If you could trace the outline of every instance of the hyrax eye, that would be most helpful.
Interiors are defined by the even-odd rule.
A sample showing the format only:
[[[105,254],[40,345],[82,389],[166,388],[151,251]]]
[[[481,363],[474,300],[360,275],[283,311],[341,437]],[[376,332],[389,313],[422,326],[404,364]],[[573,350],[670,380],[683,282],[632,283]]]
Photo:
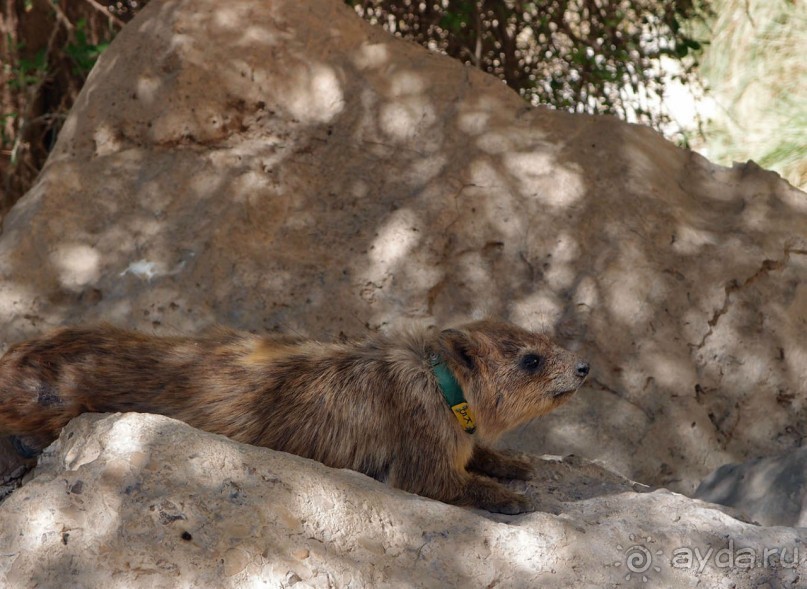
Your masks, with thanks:
[[[520,367],[525,370],[531,372],[535,372],[541,368],[544,363],[544,359],[540,356],[536,354],[526,354],[521,358],[520,363]]]

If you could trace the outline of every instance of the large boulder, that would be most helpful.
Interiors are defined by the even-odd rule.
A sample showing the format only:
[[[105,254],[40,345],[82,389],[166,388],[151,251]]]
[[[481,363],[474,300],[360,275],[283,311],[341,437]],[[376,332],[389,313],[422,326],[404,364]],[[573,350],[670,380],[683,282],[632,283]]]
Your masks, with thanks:
[[[807,448],[800,448],[775,456],[761,457],[742,463],[735,463],[722,466],[705,478],[693,494],[694,498],[735,508],[753,521],[768,526],[789,526],[807,528]]]
[[[538,467],[561,491],[553,497],[563,514],[537,512],[513,517],[455,507],[395,490],[355,472],[331,469],[299,457],[245,445],[200,431],[165,417],[130,413],[109,416],[85,415],[73,421],[43,457],[32,478],[0,507],[0,585],[12,587],[323,587],[669,587],[797,587],[807,572],[801,558],[807,532],[790,528],[762,528],[736,520],[714,507],[665,490],[637,494],[628,480],[597,475],[602,470],[583,461],[542,460]],[[539,501],[553,493],[545,481],[520,484],[520,489]]]
[[[750,162],[726,170],[666,141],[650,129],[608,118],[573,115],[529,106],[496,79],[369,26],[339,0],[275,1],[152,0],[97,62],[37,183],[6,217],[0,242],[0,320],[4,345],[61,324],[104,320],[157,332],[193,332],[216,322],[257,331],[281,329],[318,337],[353,336],[398,324],[448,322],[491,314],[551,333],[592,360],[590,384],[565,408],[510,437],[506,444],[539,453],[576,454],[599,460],[629,478],[690,493],[712,468],[756,454],[777,452],[799,443],[807,431],[807,281],[807,196]]]

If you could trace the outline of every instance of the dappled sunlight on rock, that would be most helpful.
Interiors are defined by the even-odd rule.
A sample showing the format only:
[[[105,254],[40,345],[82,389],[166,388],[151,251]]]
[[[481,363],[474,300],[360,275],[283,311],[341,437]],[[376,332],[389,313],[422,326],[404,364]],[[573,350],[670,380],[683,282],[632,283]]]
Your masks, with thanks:
[[[531,124],[526,119],[514,120],[510,111],[504,105],[493,102],[486,106],[483,98],[471,101],[472,106],[469,110],[476,115],[486,113],[483,119],[489,128],[484,132],[477,134],[472,131],[470,135],[474,136],[473,145],[483,152],[492,155],[508,156],[512,154],[523,153],[539,153],[543,152],[556,153],[560,143],[558,139],[550,136],[539,125]],[[463,121],[462,115],[467,111],[460,110],[458,121]],[[539,111],[530,111],[531,114],[539,114]],[[481,111],[475,110],[481,107]]]
[[[36,290],[32,287],[21,285],[9,280],[4,280],[0,287],[0,320],[7,324],[16,316],[25,314],[27,305],[36,295]]]
[[[200,172],[189,179],[188,190],[195,196],[200,199],[211,197],[217,193],[221,188],[224,181],[214,170],[201,170]],[[155,184],[150,187],[145,187],[148,194],[154,194],[155,200],[162,201],[162,203],[170,203],[177,196],[172,194],[166,194],[162,189],[161,184]],[[163,208],[157,203],[152,203],[152,207],[159,210]]]
[[[513,302],[508,309],[510,316],[518,323],[536,331],[551,332],[553,327],[560,319],[563,313],[563,304],[558,298],[550,293],[535,293],[523,299]]]
[[[101,125],[96,132],[94,137],[95,147],[96,145],[95,154],[96,156],[101,157],[115,153],[121,150],[123,143],[118,138],[113,130],[106,126]]]
[[[418,161],[413,161],[410,167],[402,174],[400,179],[419,186],[436,178],[440,181],[440,176],[445,170],[449,164],[448,158],[444,155],[437,154],[431,157],[425,158]]]
[[[142,101],[147,106],[151,106],[155,102],[164,83],[159,78],[151,76],[140,76],[135,83],[135,94],[138,100]]]
[[[467,283],[467,289],[475,292],[474,300],[476,306],[483,308],[489,308],[495,299],[495,285],[488,265],[483,260],[481,253],[477,252],[468,252],[461,256],[457,261],[457,265],[458,275],[463,276]]]
[[[510,482],[537,504],[538,512],[510,516],[457,507],[398,491],[352,471],[331,469],[308,459],[236,443],[161,416],[133,414],[83,416],[69,424],[60,439],[49,448],[30,482],[1,505],[0,547],[7,558],[0,559],[0,578],[12,585],[30,579],[42,586],[63,586],[66,578],[77,585],[122,587],[185,586],[248,587],[260,583],[281,586],[290,579],[313,586],[451,586],[460,581],[469,586],[608,586],[625,583],[627,549],[646,544],[653,548],[653,580],[667,587],[688,587],[695,583],[766,581],[771,571],[762,567],[735,570],[711,564],[698,570],[672,566],[670,558],[678,547],[722,547],[730,540],[759,553],[773,545],[794,549],[806,540],[798,529],[760,527],[737,520],[714,506],[663,490],[653,491],[578,457],[534,456],[535,478],[528,482]],[[778,577],[789,583],[805,572],[802,565],[777,569]],[[71,462],[70,454],[86,458]],[[763,482],[754,477],[754,489]]]
[[[420,239],[420,223],[416,214],[408,209],[401,209],[394,212],[390,217],[378,230],[378,236],[373,242],[369,256],[372,266],[372,274],[377,277],[392,271],[414,247],[416,247]]]
[[[172,111],[163,114],[156,119],[151,126],[151,135],[154,141],[158,144],[170,144],[179,142],[193,135],[194,132],[199,131],[195,127],[196,119],[189,113],[178,111]]]
[[[696,374],[688,355],[682,355],[678,357],[671,356],[667,350],[660,349],[656,351],[643,350],[641,361],[647,373],[652,375],[657,384],[667,389],[687,390],[693,387],[696,380]]]
[[[513,138],[509,133],[497,130],[492,130],[483,134],[476,139],[475,144],[482,151],[492,155],[504,154],[517,147]]]
[[[488,127],[492,116],[490,112],[481,111],[470,111],[461,113],[458,117],[457,122],[458,128],[464,133],[471,135],[479,135],[488,130]]]
[[[400,98],[415,95],[423,95],[428,89],[427,82],[422,76],[410,71],[403,70],[394,73],[389,84],[389,91],[388,96],[394,98]]]
[[[66,289],[74,290],[96,282],[100,275],[100,267],[101,255],[97,250],[89,246],[81,244],[68,244],[60,245],[50,256],[50,260],[58,272],[61,285]]]
[[[314,64],[300,67],[296,74],[296,79],[290,82],[288,95],[281,97],[282,102],[292,115],[304,122],[314,122],[325,123],[330,121],[344,110],[345,104],[342,87],[334,69],[324,65]]]
[[[486,188],[499,188],[505,186],[502,176],[498,172],[489,158],[479,157],[471,162],[469,168],[470,182],[472,185]]]
[[[807,284],[807,197],[751,163],[722,169],[663,140],[653,131],[605,117],[589,117],[529,107],[496,79],[373,29],[340,0],[150,2],[101,57],[34,188],[6,215],[0,240],[0,316],[4,346],[60,324],[106,321],[155,333],[188,334],[217,325],[337,339],[395,327],[441,325],[494,315],[549,333],[592,363],[587,384],[562,407],[505,438],[503,445],[537,454],[580,454],[640,482],[691,492],[704,475],[725,462],[801,446],[807,431]],[[175,585],[246,587],[253,583],[376,586],[467,584],[471,586],[608,586],[625,582],[625,549],[647,537],[666,554],[679,545],[710,546],[731,536],[764,545],[807,541],[798,530],[755,527],[678,494],[653,492],[600,466],[572,460],[539,460],[533,481],[508,483],[536,501],[539,512],[515,518],[456,508],[395,491],[361,475],[229,441],[155,418],[129,415],[97,421],[112,430],[112,442],[82,417],[43,460],[35,479],[2,505],[0,576],[32,570],[29,585],[56,586],[68,579],[84,585],[153,586],[156,579]],[[665,565],[652,581],[664,587],[793,581],[792,570],[677,570]]]
[[[403,141],[410,140],[420,134],[424,128],[434,125],[436,121],[436,115],[428,100],[424,97],[415,96],[413,97],[401,97],[381,107],[379,121],[381,131],[394,140]]]
[[[233,3],[234,4],[222,6],[217,10],[211,14],[210,23],[213,27],[220,28],[232,33],[237,33],[242,34],[244,31],[244,19],[250,17],[249,10],[243,6]]]
[[[387,64],[390,58],[387,43],[374,43],[364,42],[354,53],[352,57],[353,63],[360,69],[372,69],[381,67]]]
[[[789,317],[796,317],[807,318],[807,283],[801,282],[796,288],[791,299],[782,305],[773,306],[773,313],[776,317],[777,323],[783,327],[784,335],[783,339],[792,343],[787,350],[783,347],[773,351],[787,367],[786,373],[794,380],[802,367],[807,366],[807,338],[803,338],[807,327],[804,320],[800,322],[789,321]],[[798,403],[807,403],[807,399],[797,399]],[[791,386],[796,386],[797,382],[791,382]],[[803,275],[807,275],[807,268],[805,268]]]
[[[272,189],[273,185],[266,175],[262,174],[257,171],[248,171],[236,178],[233,183],[231,189],[233,192],[233,201],[240,203],[260,200],[260,195],[265,194]]]
[[[241,40],[241,45],[249,47],[255,46],[256,44],[269,46],[274,45],[280,42],[278,35],[274,34],[264,27],[251,26],[243,31],[243,36]]]
[[[600,294],[597,282],[593,276],[583,276],[578,283],[573,297],[576,302],[578,312],[582,313],[589,312],[595,309],[600,302]]]
[[[275,45],[279,40],[280,35],[269,27],[263,26],[259,23],[251,22],[251,10],[250,6],[233,4],[221,5],[211,14],[210,25],[214,30],[239,36],[239,44],[248,47],[252,47],[256,45]]]
[[[201,0],[192,4],[150,3],[100,58],[63,130],[38,183],[5,218],[0,244],[0,310],[8,343],[58,324],[107,320],[157,332],[199,331],[216,322],[256,331],[286,329],[319,337],[356,336],[392,325],[440,324],[488,315],[502,316],[547,331],[591,361],[592,373],[580,397],[506,440],[508,445],[539,452],[575,452],[600,460],[637,479],[687,492],[724,459],[782,450],[802,442],[807,426],[807,350],[804,341],[807,197],[750,163],[722,169],[661,139],[656,132],[607,117],[589,117],[529,107],[497,80],[372,28],[336,0],[219,3]]]
[[[700,253],[708,246],[717,246],[719,243],[719,239],[713,232],[695,227],[691,225],[679,225],[674,231],[671,245],[673,250],[683,255],[691,256]]]
[[[554,247],[547,254],[547,258],[551,258],[551,263],[544,273],[544,277],[553,292],[563,291],[572,287],[579,274],[574,266],[582,253],[578,240],[567,232],[561,231],[556,234]]]
[[[624,325],[638,322],[642,323],[648,321],[654,311],[648,299],[654,285],[649,282],[640,274],[631,270],[629,266],[640,261],[635,258],[628,258],[616,268],[604,273],[602,279],[604,302],[613,317]]]
[[[527,233],[529,221],[524,214],[524,206],[520,199],[513,198],[502,189],[497,191],[494,186],[492,190],[468,190],[458,202],[461,210],[474,209],[476,213],[482,217],[479,223],[483,223],[492,228],[495,233],[508,242],[521,241]],[[492,248],[498,241],[489,241],[484,244]]]
[[[503,162],[511,175],[519,179],[520,192],[523,196],[536,198],[541,204],[554,208],[564,208],[573,205],[585,195],[585,188],[580,172],[569,169],[568,165],[559,164],[555,158],[545,153],[525,152],[507,154],[503,156]]]
[[[38,530],[40,533],[21,533],[18,541],[20,550],[23,551],[33,553],[40,549],[43,543],[50,541],[52,536],[55,536],[60,526],[63,522],[64,516],[54,509],[53,505],[43,502],[34,506],[27,515],[27,525],[31,526],[29,530]],[[47,530],[49,533],[41,533]]]
[[[692,347],[697,346],[707,335],[709,331],[708,322],[705,326],[702,322],[702,317],[703,309],[685,309],[681,315],[681,338],[685,341]]]

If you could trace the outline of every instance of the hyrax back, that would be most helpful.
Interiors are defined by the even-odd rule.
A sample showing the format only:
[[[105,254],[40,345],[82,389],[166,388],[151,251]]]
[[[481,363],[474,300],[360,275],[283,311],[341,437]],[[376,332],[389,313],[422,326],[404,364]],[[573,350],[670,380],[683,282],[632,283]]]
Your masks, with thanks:
[[[70,419],[84,412],[138,411],[165,414],[204,430],[229,436],[234,440],[299,454],[333,467],[354,469],[399,488],[447,502],[509,513],[529,510],[528,502],[485,476],[528,478],[529,464],[488,448],[502,433],[549,411],[566,401],[585,379],[589,366],[545,337],[504,322],[482,321],[451,329],[370,338],[352,343],[326,343],[290,337],[264,337],[223,329],[199,338],[153,336],[107,326],[66,328],[14,346],[0,359],[0,432],[20,437],[25,443],[40,449],[54,439]],[[442,362],[458,383],[476,420],[476,432],[470,435],[463,428],[443,396],[432,364]]]

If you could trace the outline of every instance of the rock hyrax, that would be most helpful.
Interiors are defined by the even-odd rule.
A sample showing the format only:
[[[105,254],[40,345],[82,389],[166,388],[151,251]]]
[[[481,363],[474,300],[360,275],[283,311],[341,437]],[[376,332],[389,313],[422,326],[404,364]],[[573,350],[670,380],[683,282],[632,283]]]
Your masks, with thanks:
[[[298,454],[337,468],[350,468],[404,490],[451,503],[506,513],[529,511],[529,501],[488,477],[528,479],[530,463],[494,450],[490,445],[503,433],[561,405],[581,386],[590,366],[546,337],[504,322],[479,321],[450,329],[381,336],[345,343],[327,343],[285,336],[265,337],[220,328],[202,337],[159,337],[108,326],[66,328],[13,346],[0,360],[0,432],[16,436],[21,446],[39,450],[56,438],[64,424],[82,412],[157,412],[242,442]]]

